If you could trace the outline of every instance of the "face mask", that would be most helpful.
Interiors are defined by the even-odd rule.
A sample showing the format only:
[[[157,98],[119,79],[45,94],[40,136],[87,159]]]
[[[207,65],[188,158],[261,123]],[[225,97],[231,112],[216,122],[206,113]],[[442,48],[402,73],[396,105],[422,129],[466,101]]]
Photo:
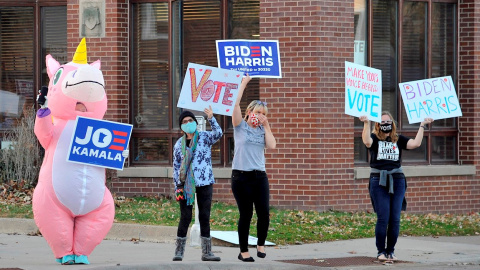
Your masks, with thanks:
[[[388,133],[392,131],[392,124],[385,123],[387,124],[380,124],[380,131],[385,132],[383,133]]]
[[[254,127],[258,127],[259,125],[259,121],[256,114],[252,113],[250,113],[249,117],[251,122]]]
[[[197,125],[195,121],[191,122],[190,122],[186,124],[182,124],[181,127],[181,128],[185,133],[190,134],[195,133],[196,129],[197,129]]]

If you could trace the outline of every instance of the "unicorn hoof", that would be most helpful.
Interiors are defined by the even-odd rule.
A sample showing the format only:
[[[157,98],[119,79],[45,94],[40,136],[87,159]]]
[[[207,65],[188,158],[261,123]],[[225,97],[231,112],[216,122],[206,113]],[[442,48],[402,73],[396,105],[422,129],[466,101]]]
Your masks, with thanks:
[[[56,261],[61,263],[63,265],[71,265],[75,263],[75,255],[67,255],[59,259],[56,259]]]
[[[75,255],[75,264],[90,264],[88,260],[88,257],[84,255]]]

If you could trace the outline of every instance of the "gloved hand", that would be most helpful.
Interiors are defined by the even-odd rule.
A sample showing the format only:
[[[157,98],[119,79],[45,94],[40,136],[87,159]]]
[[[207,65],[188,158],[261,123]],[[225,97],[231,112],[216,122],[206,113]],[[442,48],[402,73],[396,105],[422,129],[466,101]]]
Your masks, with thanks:
[[[37,102],[41,107],[43,109],[47,107],[48,105],[47,95],[48,93],[48,87],[46,86],[42,86],[41,90],[39,90],[39,94],[37,96]]]
[[[176,201],[184,200],[185,199],[184,192],[184,188],[183,186],[179,186],[177,187],[176,185],[175,190],[175,195]]]

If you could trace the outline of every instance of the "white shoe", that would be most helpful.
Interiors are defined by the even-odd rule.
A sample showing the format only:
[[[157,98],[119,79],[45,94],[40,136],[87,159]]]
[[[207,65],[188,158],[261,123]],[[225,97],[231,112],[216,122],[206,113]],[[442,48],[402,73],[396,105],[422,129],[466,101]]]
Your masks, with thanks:
[[[390,253],[388,256],[388,260],[394,261],[398,261],[398,258],[394,255],[396,254]]]
[[[377,260],[384,262],[384,261],[388,261],[390,259],[383,253],[382,253],[377,256]]]

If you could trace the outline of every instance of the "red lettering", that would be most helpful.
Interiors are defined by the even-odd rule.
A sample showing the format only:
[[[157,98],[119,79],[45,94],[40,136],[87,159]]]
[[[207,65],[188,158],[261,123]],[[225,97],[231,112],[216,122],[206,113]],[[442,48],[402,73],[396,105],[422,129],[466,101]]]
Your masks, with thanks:
[[[200,95],[202,100],[204,101],[208,101],[213,95],[215,93],[215,89],[214,84],[212,80],[208,80],[204,85],[202,88]]]
[[[216,89],[215,96],[213,102],[216,103],[218,102],[221,91],[221,90],[226,84],[227,83],[215,81]]]
[[[191,82],[192,98],[192,102],[196,102],[197,99],[200,92],[203,88],[204,85],[206,84],[207,80],[212,72],[212,70],[206,69],[204,73],[198,86],[196,84],[196,79],[195,70],[194,68],[190,68],[189,70],[190,72]]]
[[[222,104],[229,106],[231,106],[233,102],[228,98],[230,98],[234,95],[233,94],[229,92],[234,89],[237,89],[238,84],[227,83],[224,95],[222,102]]]

